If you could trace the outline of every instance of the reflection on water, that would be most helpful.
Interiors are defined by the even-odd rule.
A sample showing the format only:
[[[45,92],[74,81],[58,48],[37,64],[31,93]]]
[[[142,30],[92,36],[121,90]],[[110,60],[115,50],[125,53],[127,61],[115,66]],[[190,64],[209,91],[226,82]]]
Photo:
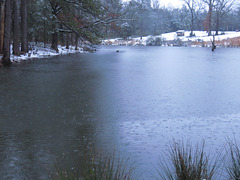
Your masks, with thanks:
[[[152,47],[104,47],[94,54],[85,54],[57,57],[45,60],[34,60],[21,65],[16,65],[8,69],[0,68],[0,174],[3,179],[48,179],[49,173],[54,171],[54,164],[56,160],[64,158],[65,166],[72,167],[84,153],[94,147],[101,149],[107,152],[115,149],[126,157],[130,157],[132,161],[137,163],[137,172],[139,173],[151,168],[169,141],[173,139],[191,139],[195,141],[206,139],[207,145],[213,149],[217,149],[223,144],[226,137],[238,136],[240,124],[240,88],[239,81],[240,77],[239,68],[240,62],[238,58],[240,54],[239,49],[219,49],[214,53],[204,48],[174,48]],[[143,177],[148,179],[150,175],[146,173]],[[117,48],[120,52],[116,53]]]

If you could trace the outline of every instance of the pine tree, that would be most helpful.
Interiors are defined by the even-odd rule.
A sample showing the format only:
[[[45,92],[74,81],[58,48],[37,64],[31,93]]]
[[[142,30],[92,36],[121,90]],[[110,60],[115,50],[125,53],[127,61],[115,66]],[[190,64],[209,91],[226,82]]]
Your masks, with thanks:
[[[1,62],[2,65],[5,66],[9,66],[11,65],[10,54],[10,40],[11,24],[11,0],[6,0],[5,3],[5,18],[4,29],[4,33],[3,50],[3,56]]]
[[[3,49],[4,33],[4,28],[5,24],[4,26],[5,12],[5,1],[3,0],[0,1],[0,7],[1,5],[0,10],[0,53],[3,54]]]
[[[18,56],[20,55],[20,51],[19,50],[20,44],[19,39],[20,33],[19,31],[20,27],[19,20],[20,22],[19,16],[20,18],[19,7],[19,0],[15,0],[13,1],[14,9],[14,17],[13,19],[14,23],[13,40],[13,54]]]
[[[28,0],[21,0],[21,52],[25,54],[26,53],[28,52],[28,45],[27,32],[28,28],[26,27],[28,27],[27,22],[27,8]]]

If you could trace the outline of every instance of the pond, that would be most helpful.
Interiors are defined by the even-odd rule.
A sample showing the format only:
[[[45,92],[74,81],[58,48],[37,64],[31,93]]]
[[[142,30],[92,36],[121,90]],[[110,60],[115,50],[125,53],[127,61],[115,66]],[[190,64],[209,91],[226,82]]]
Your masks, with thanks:
[[[72,55],[55,57],[48,59],[32,60],[22,64],[16,64],[9,68],[0,68],[0,176],[4,179],[49,179],[49,172],[54,172],[54,165],[58,160],[65,165],[71,167],[83,153],[88,151],[92,148],[98,148],[105,152],[116,151],[136,164],[137,175],[143,173],[142,178],[151,179],[151,171],[166,148],[167,144],[173,140],[188,140],[194,143],[205,139],[207,148],[214,152],[222,148],[228,137],[239,137],[240,120],[240,49],[234,49],[220,48],[213,52],[208,48],[162,47],[100,47],[96,53],[76,54]]]

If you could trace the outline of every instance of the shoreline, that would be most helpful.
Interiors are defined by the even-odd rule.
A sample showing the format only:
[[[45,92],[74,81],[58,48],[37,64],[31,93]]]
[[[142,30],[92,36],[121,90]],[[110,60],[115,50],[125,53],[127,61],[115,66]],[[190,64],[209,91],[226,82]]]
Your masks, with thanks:
[[[187,41],[187,42],[175,40],[178,42],[170,41],[165,41],[163,44],[159,45],[147,45],[146,42],[141,41],[137,40],[138,41],[132,40],[117,40],[113,41],[103,40],[105,41],[101,43],[101,45],[106,46],[149,46],[168,47],[202,47],[211,48],[212,46],[212,42],[210,41],[204,41],[200,42],[194,41]],[[220,40],[214,42],[217,48],[240,48],[240,37],[236,38],[231,38],[224,40],[218,41]]]
[[[186,47],[212,47],[213,36],[207,36],[206,32],[197,31],[193,31],[196,36],[190,37],[189,35],[190,31],[185,31],[185,35],[183,36],[178,36],[177,37],[176,32],[167,33],[160,35],[155,36],[151,35],[140,38],[141,37],[131,37],[127,39],[118,38],[112,39],[108,39],[102,40],[102,45],[123,46],[166,46],[173,47],[171,46]],[[215,38],[215,45],[218,47],[222,47],[231,48],[240,47],[240,32],[227,32],[220,35],[216,35]]]
[[[51,49],[50,45],[47,45],[44,47],[43,43],[38,43],[40,44],[30,44],[31,46],[29,51],[28,52],[28,53],[17,56],[12,54],[12,50],[11,51],[10,59],[12,63],[13,64],[17,64],[30,60],[35,59],[50,58],[56,56],[64,55],[81,53],[88,52],[89,48],[79,47],[78,46],[78,50],[75,50],[75,46],[69,46],[69,49],[66,49],[66,46],[58,45],[58,52],[59,50],[58,54],[55,50]],[[12,45],[11,44],[11,49],[12,49]],[[1,58],[2,58],[2,54],[0,57]],[[1,65],[0,65],[1,68],[3,66]],[[84,50],[85,49],[87,50]]]

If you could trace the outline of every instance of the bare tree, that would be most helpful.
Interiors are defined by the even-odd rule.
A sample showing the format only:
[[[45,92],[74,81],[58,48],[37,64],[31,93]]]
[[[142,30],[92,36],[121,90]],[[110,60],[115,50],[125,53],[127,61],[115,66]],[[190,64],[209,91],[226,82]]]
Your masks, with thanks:
[[[11,65],[10,54],[10,40],[11,24],[11,0],[6,0],[5,3],[5,18],[4,29],[4,33],[3,50],[3,56],[1,62],[2,65],[5,66],[9,66]]]
[[[151,8],[151,1],[147,0],[138,0],[136,1],[138,5],[138,17],[137,17],[139,20],[139,22],[140,36],[142,40],[142,36],[143,37],[146,25],[146,22],[145,24],[147,17],[148,19],[148,13]]]
[[[191,31],[190,36],[191,36],[195,35],[193,33],[195,20],[198,18],[198,13],[201,8],[201,6],[198,0],[183,0],[183,1],[186,5],[190,13],[191,17],[191,28],[190,26]]]
[[[160,4],[159,0],[152,0],[152,4],[154,11],[156,9],[160,9]]]
[[[218,35],[220,26],[221,26],[228,12],[229,13],[231,11],[233,6],[236,1],[234,0],[216,0],[216,4],[214,8],[214,13],[215,11],[214,16],[215,28],[216,32],[215,35]]]
[[[160,9],[160,4],[159,0],[153,0],[152,3],[152,10],[154,15],[152,16],[154,17],[153,20],[153,33],[154,35],[158,34],[158,32],[160,28],[158,26],[159,22],[158,24],[160,18],[159,15],[159,13],[158,13]]]
[[[208,33],[209,37],[211,35],[212,27],[212,18],[213,8],[215,4],[216,0],[203,0],[203,1],[208,7],[208,12],[206,20],[207,22],[206,21],[208,29]]]

